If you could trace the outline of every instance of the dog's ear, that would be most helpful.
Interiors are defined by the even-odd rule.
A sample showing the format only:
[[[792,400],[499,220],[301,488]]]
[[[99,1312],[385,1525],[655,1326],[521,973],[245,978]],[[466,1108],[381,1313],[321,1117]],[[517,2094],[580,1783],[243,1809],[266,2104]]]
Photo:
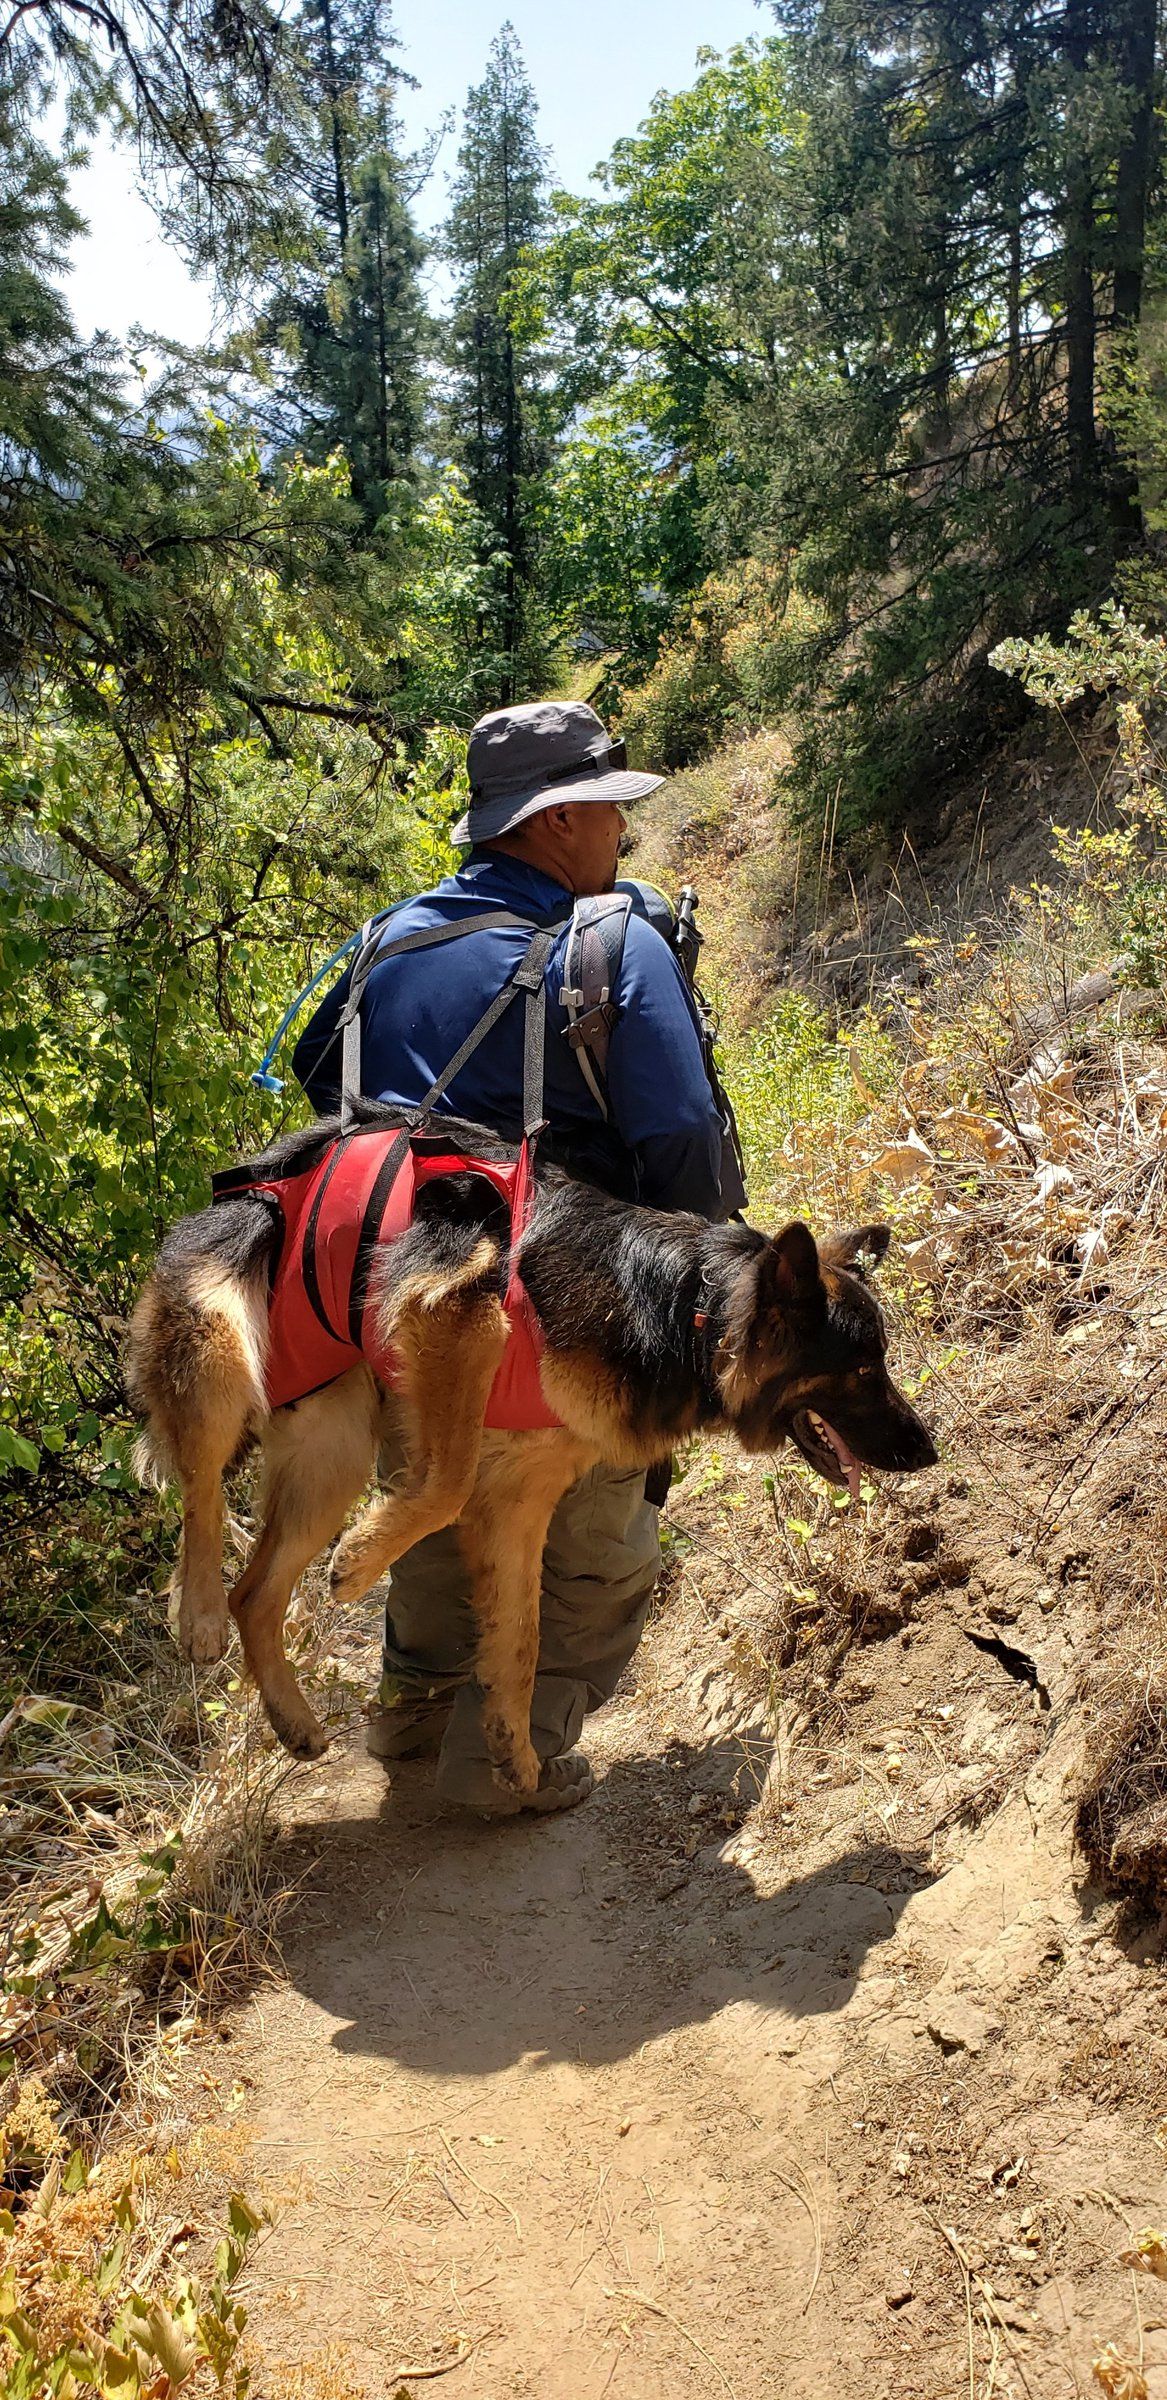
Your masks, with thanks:
[[[891,1228],[883,1224],[875,1224],[846,1232],[835,1232],[826,1236],[820,1245],[820,1256],[824,1264],[864,1277],[865,1262],[876,1268],[885,1255],[891,1241]]]
[[[782,1314],[793,1308],[806,1305],[822,1295],[819,1254],[814,1237],[805,1223],[794,1221],[769,1243],[759,1262],[757,1301],[759,1313],[771,1308]]]

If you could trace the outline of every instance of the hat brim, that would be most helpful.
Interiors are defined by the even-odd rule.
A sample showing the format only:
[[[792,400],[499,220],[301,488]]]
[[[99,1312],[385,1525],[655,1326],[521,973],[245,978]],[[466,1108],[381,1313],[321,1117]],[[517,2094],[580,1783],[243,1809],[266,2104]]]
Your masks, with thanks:
[[[642,799],[665,782],[662,776],[629,770],[617,770],[602,776],[584,775],[574,782],[566,779],[524,793],[510,794],[473,802],[450,835],[455,847],[471,846],[500,837],[534,815],[554,806],[579,802],[605,802],[620,805]]]

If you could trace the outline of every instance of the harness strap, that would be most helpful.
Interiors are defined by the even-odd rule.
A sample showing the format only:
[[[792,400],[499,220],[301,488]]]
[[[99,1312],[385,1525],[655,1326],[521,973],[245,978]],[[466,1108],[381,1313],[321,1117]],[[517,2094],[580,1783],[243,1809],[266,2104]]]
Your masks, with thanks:
[[[385,959],[415,949],[439,944],[466,934],[495,927],[530,927],[531,919],[506,910],[494,909],[434,928],[422,928],[410,934],[399,936],[383,946],[378,946],[378,957]]]
[[[416,1114],[423,1119],[441,1097],[486,1036],[518,995],[520,987],[516,978],[507,983],[496,996],[427,1093]]]
[[[353,965],[348,998],[338,1017],[336,1029],[342,1037],[340,1091],[341,1135],[348,1133],[356,1123],[355,1099],[361,1092],[361,1036],[360,1009],[366,983],[380,945],[377,920],[370,920],[361,930],[360,946]]]
[[[410,1128],[404,1127],[387,1150],[368,1199],[362,1220],[353,1266],[349,1295],[348,1322],[349,1338],[355,1348],[361,1349],[364,1311],[367,1299],[371,1268],[389,1196],[410,1147]]]
[[[314,1314],[325,1332],[339,1343],[345,1339],[331,1323],[321,1294],[316,1256],[316,1236],[322,1205],[334,1172],[349,1144],[343,1133],[338,1141],[315,1193],[305,1229],[301,1257],[304,1289]]]
[[[523,989],[526,993],[523,1066],[523,1113],[525,1142],[531,1144],[547,1123],[544,1108],[544,1072],[546,1013],[544,994],[544,980],[546,964],[554,939],[554,929],[543,929],[535,935],[513,980],[515,989]]]
[[[433,928],[424,928],[383,943],[381,936],[386,917],[370,920],[362,930],[346,1002],[338,1017],[336,1031],[342,1033],[341,1106],[341,1134],[351,1132],[358,1122],[356,1105],[361,1093],[361,1038],[360,1009],[373,964],[413,950],[439,945],[467,934],[496,927],[528,929],[532,920],[507,910],[493,910]],[[513,979],[490,1006],[422,1102],[419,1114],[424,1116],[445,1091],[514,996],[532,952],[530,946]],[[566,917],[566,911],[551,923],[553,932]]]

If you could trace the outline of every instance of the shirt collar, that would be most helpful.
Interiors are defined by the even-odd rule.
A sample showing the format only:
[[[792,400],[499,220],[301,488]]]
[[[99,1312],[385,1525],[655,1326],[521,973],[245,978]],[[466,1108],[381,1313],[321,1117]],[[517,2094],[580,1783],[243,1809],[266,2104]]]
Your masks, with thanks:
[[[551,876],[529,864],[503,853],[474,851],[466,863],[451,880],[453,889],[473,893],[484,893],[539,915],[549,915],[558,908],[571,906],[573,894]]]

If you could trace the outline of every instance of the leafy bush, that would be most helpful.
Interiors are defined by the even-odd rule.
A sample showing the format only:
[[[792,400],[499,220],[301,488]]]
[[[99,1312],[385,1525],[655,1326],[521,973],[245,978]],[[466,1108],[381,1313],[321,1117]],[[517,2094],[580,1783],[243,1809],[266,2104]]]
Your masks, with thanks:
[[[241,2348],[248,2318],[236,2288],[265,2215],[241,2192],[232,2192],[227,2209],[228,2224],[202,2277],[183,2272],[165,2283],[156,2283],[150,2264],[159,2196],[198,2169],[193,2145],[156,2158],[116,2151],[94,2166],[79,2149],[62,2162],[58,2146],[24,2205],[0,2206],[0,2400],[71,2400],[85,2392],[110,2400],[171,2400],[174,2394],[216,2392],[245,2400],[252,2372]],[[0,2128],[2,2172],[20,2177],[21,2157],[13,2148],[12,2129],[38,2101],[26,2092]]]
[[[893,1089],[899,1065],[896,1045],[871,1012],[864,1012],[835,1035],[821,1008],[803,994],[787,992],[762,1024],[724,1043],[722,1064],[727,1086],[733,1096],[755,1201],[764,1202],[781,1176],[782,1144],[799,1138],[809,1124],[822,1129],[825,1142],[859,1120],[872,1101]]]
[[[780,565],[745,558],[723,572],[708,577],[691,604],[686,624],[666,642],[645,681],[623,693],[622,723],[648,759],[663,767],[682,767],[707,754],[730,728],[753,729],[775,722],[791,702],[819,637],[819,612]]]
[[[1072,883],[1081,887],[1091,911],[1099,911],[1123,958],[1127,980],[1143,988],[1160,989],[1167,980],[1167,759],[1159,733],[1167,697],[1167,637],[1133,620],[1123,603],[1112,599],[1094,617],[1085,611],[1074,615],[1062,643],[1045,636],[1032,641],[1012,640],[997,647],[992,662],[1000,671],[1018,677],[1029,696],[1044,707],[1061,710],[1081,700],[1087,692],[1113,697],[1118,740],[1110,782],[1121,820],[1110,830],[1058,834],[1058,856]]]

